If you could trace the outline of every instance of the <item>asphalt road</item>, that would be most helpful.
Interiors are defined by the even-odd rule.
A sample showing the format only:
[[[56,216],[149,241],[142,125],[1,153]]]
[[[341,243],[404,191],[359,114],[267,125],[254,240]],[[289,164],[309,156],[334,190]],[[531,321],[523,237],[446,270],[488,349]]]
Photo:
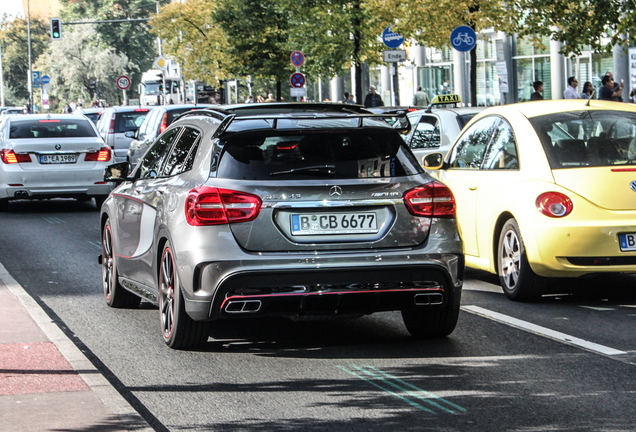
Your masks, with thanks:
[[[108,309],[102,297],[98,216],[93,203],[57,200],[45,202],[13,202],[9,213],[0,213],[0,262],[33,297],[157,431],[394,431],[636,431],[633,408],[636,404],[636,338],[633,331],[636,320],[636,278],[628,276],[552,283],[552,294],[536,304],[512,303],[501,294],[496,277],[473,270],[467,273],[459,323],[451,337],[435,341],[414,341],[404,328],[399,313],[383,313],[348,321],[292,322],[283,318],[217,322],[205,349],[186,353],[169,349],[161,341],[158,310],[147,302],[133,310]]]

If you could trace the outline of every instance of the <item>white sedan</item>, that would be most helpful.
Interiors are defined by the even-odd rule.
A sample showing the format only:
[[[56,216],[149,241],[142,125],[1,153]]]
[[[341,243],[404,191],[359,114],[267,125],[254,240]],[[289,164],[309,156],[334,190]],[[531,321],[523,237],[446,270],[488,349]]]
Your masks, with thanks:
[[[0,211],[8,211],[8,201],[16,199],[38,199],[58,197],[65,197],[87,200],[94,198],[99,209],[114,185],[103,181],[104,168],[112,161],[112,151],[103,141],[92,123],[86,117],[79,115],[47,115],[11,115],[4,117],[0,123]]]

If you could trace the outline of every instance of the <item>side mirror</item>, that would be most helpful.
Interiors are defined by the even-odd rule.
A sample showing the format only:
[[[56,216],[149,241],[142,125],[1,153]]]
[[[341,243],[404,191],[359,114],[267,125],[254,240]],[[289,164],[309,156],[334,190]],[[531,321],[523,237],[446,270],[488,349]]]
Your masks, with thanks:
[[[127,138],[135,138],[136,132],[138,131],[128,131],[124,133],[124,136]]]
[[[425,169],[434,170],[438,170],[443,168],[444,164],[444,158],[442,153],[432,153],[425,155],[422,159],[422,165]]]
[[[106,167],[104,171],[104,181],[110,182],[114,182],[118,184],[122,183],[128,179],[128,175],[130,171],[130,164],[127,162],[122,162],[113,164]]]

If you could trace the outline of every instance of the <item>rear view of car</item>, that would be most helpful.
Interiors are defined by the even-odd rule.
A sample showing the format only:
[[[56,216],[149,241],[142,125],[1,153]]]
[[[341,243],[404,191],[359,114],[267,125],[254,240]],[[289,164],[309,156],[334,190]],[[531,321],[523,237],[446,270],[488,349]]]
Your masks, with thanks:
[[[59,197],[69,197],[86,200],[94,197],[99,208],[113,186],[103,181],[103,170],[112,160],[112,151],[98,135],[92,123],[83,116],[67,115],[31,115],[10,117],[0,124],[0,210],[8,210],[8,200],[19,199],[37,199]]]
[[[148,108],[130,107],[111,107],[104,110],[101,114],[97,124],[97,129],[107,145],[109,145],[113,151],[115,161],[118,162],[126,161],[128,150],[133,138],[130,136],[126,136],[126,132],[133,132],[139,129],[149,111]]]
[[[423,172],[397,132],[377,116],[335,113],[272,114],[261,116],[233,117],[206,109],[183,115],[150,147],[129,178],[124,178],[102,207],[102,257],[104,293],[108,304],[117,308],[137,305],[140,297],[159,305],[164,342],[172,348],[189,348],[206,343],[210,326],[217,320],[264,316],[285,316],[293,318],[354,317],[381,311],[401,311],[407,330],[417,337],[442,337],[452,333],[458,317],[463,275],[463,253],[455,216],[454,198],[449,189]],[[124,176],[128,164],[116,164],[106,170]]]

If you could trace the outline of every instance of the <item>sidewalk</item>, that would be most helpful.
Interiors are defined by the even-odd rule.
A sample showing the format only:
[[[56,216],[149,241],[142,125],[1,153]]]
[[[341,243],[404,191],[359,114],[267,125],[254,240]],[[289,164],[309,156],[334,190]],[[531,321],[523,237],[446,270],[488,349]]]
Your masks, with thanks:
[[[140,431],[149,432],[153,430],[146,422],[128,403],[47,315],[29,294],[9,275],[0,263],[0,432],[62,431],[107,432]]]

